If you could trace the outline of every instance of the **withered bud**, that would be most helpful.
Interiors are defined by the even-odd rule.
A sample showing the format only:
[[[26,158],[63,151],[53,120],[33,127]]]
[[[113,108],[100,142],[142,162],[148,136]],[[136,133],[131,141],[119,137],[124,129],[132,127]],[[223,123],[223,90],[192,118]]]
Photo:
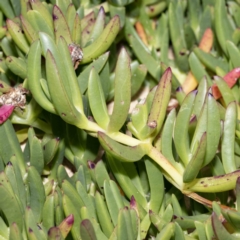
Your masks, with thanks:
[[[11,105],[15,107],[20,107],[18,108],[24,109],[26,104],[26,94],[30,93],[29,92],[28,90],[22,87],[22,85],[20,85],[14,88],[11,88],[9,92],[6,93],[1,95],[0,98],[0,106],[3,105]]]
[[[69,49],[73,65],[76,70],[81,61],[83,57],[83,52],[79,45],[75,44],[76,43],[72,43],[68,45],[68,49]]]

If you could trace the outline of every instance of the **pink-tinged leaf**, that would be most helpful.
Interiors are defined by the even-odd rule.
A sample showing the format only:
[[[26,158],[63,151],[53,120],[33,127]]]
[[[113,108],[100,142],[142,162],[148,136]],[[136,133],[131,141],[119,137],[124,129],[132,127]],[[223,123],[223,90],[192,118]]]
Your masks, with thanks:
[[[13,111],[15,107],[11,105],[4,105],[0,107],[0,124],[1,124],[7,120],[9,118]]]
[[[236,68],[226,74],[223,78],[227,83],[230,88],[232,88],[235,84],[236,83],[238,78],[240,78],[240,68],[238,68],[240,67]]]
[[[227,73],[223,78],[230,88],[232,88],[240,77],[240,68],[238,68],[240,67],[236,68]],[[219,99],[222,96],[217,86],[215,85],[217,84],[213,84],[212,88],[212,92],[215,99]]]
[[[211,218],[213,231],[214,231],[216,239],[220,239],[218,240],[225,239],[232,240],[237,239],[231,235],[227,230],[219,219],[216,213],[214,212],[213,211]]]
[[[73,214],[71,214],[65,218],[60,224],[58,227],[63,237],[66,238],[66,237],[70,231],[74,222],[74,218]]]

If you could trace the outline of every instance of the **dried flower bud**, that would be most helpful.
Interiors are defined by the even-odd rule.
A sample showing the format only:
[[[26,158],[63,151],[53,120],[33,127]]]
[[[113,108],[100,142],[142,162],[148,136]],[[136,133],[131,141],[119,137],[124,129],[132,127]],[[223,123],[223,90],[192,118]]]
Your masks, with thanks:
[[[75,69],[77,68],[83,57],[83,52],[79,45],[72,43],[68,45],[68,49],[69,49],[73,65]]]
[[[6,93],[1,95],[0,98],[0,105],[11,105],[15,107],[20,107],[18,108],[24,109],[25,108],[26,100],[26,94],[30,93],[29,92],[28,90],[24,88],[20,85],[19,86],[15,88],[11,88],[11,90],[10,91]]]

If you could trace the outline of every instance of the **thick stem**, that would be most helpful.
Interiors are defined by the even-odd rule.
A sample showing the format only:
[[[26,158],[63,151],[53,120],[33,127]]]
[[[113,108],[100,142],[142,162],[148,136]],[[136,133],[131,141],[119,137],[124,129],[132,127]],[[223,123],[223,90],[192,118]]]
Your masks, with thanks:
[[[185,195],[204,205],[209,207],[212,208],[212,204],[213,202],[195,193],[185,193],[183,192]],[[229,209],[235,211],[237,210],[235,209],[225,205],[220,204],[220,207],[223,209]]]
[[[118,142],[119,142],[126,145],[131,146],[135,146],[141,143],[143,143],[137,139],[127,135],[120,132],[114,133],[110,133],[106,132],[107,135]]]
[[[52,134],[52,130],[50,126],[45,122],[38,118],[39,119],[36,119],[32,124],[31,122],[31,126],[39,129],[46,133],[51,134]]]
[[[154,147],[153,147],[149,141],[149,140],[144,141],[144,142],[132,137],[120,132],[113,133],[109,132],[108,132],[100,127],[94,122],[88,121],[86,126],[83,128],[87,131],[89,131],[89,134],[93,136],[99,131],[99,132],[103,132],[111,138],[116,141],[123,144],[130,146],[135,146],[140,144],[141,143],[146,143],[148,147],[149,145],[148,156],[151,158],[163,169],[163,173],[167,180],[180,190],[182,190],[183,183],[182,180],[182,176],[172,164]]]
[[[183,186],[182,176],[170,162],[154,147],[151,147],[151,149],[148,154],[148,156],[152,158],[163,170],[163,173],[167,180],[170,182],[181,191]]]
[[[94,122],[90,121],[88,121],[86,126],[76,126],[78,127],[87,131],[88,131],[91,136],[94,136],[96,132],[97,135],[97,132],[102,132],[104,133],[114,140],[120,143],[124,144],[128,146],[135,146],[141,143],[142,142],[137,139],[120,132],[108,132],[104,129],[103,129],[98,125]]]

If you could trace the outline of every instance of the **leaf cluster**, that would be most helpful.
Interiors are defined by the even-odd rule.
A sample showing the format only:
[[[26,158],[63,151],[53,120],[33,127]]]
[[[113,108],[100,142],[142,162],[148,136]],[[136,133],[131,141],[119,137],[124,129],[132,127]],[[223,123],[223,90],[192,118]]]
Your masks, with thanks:
[[[239,239],[240,173],[239,79],[240,75],[239,25],[240,2],[236,1],[147,0],[139,1],[100,1],[58,0],[44,1],[36,0],[4,1],[0,1],[0,105],[0,202],[0,236],[4,239],[138,239]]]

